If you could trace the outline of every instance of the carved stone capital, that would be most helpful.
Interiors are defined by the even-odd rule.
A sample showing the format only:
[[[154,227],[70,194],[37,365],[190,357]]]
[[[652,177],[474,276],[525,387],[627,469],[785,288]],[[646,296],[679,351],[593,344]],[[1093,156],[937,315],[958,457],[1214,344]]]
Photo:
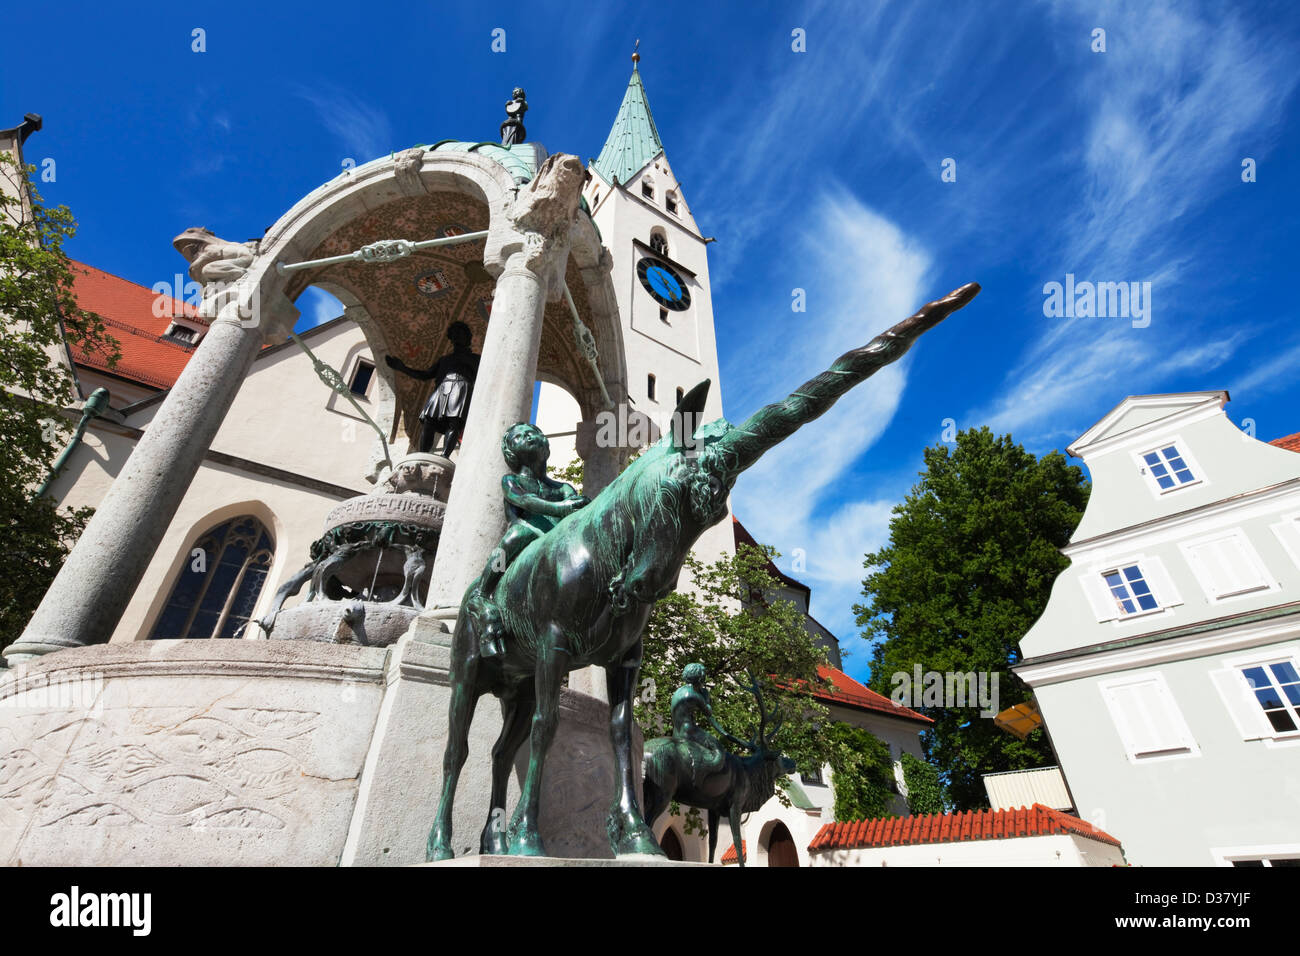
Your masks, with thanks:
[[[411,196],[425,195],[428,191],[420,175],[423,164],[423,158],[426,151],[424,147],[413,147],[396,154],[394,164],[395,178],[404,195]]]
[[[577,156],[557,154],[547,158],[531,182],[519,190],[513,201],[507,201],[494,211],[485,250],[485,267],[495,276],[499,276],[513,257],[522,253],[522,266],[545,280],[549,299],[556,300],[561,294],[564,271],[569,249],[569,234],[577,218],[585,172]]]
[[[238,243],[221,239],[204,227],[192,227],[174,238],[173,244],[177,251],[190,263],[189,276],[205,286],[214,283],[229,284],[235,282],[247,272],[258,252],[258,243],[254,241]]]

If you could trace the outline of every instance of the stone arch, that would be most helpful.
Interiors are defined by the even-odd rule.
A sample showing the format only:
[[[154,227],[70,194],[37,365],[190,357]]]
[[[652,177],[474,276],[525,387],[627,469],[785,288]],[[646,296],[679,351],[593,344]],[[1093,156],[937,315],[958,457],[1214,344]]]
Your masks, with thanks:
[[[380,376],[394,395],[392,419],[387,424],[391,441],[415,433],[414,419],[431,385],[400,380],[384,361],[392,354],[415,366],[428,367],[447,350],[442,334],[452,321],[465,320],[475,332],[475,348],[479,350],[490,314],[493,280],[482,267],[482,242],[474,242],[384,265],[349,263],[283,275],[274,266],[343,254],[379,238],[433,238],[413,223],[422,222],[466,232],[480,231],[509,207],[518,186],[509,170],[474,152],[411,150],[345,172],[300,200],[271,227],[259,245],[259,256],[246,279],[259,287],[264,309],[295,299],[311,284],[335,295],[366,336]],[[589,216],[582,212],[570,233],[565,278],[577,310],[597,342],[599,374],[614,406],[627,398],[625,349],[609,270],[611,261]],[[580,354],[567,304],[559,296],[546,306],[545,329],[537,367],[562,382],[578,400],[585,420],[605,407],[597,376]],[[401,288],[394,271],[418,268],[429,265],[427,286],[433,302],[410,305],[411,314],[425,304],[438,318],[419,326],[401,321],[392,306],[399,294],[417,295],[413,290]],[[439,286],[445,281],[449,291],[443,302]]]
[[[657,255],[668,257],[671,255],[671,251],[665,228],[657,225],[651,228],[649,236],[649,246]]]
[[[481,144],[453,144],[453,148],[413,148],[344,172],[299,200],[249,250],[207,234],[205,241],[224,253],[223,261],[204,265],[206,314],[213,315],[210,329],[173,388],[19,639],[4,652],[12,660],[108,640],[135,590],[262,344],[280,341],[298,315],[293,302],[305,286],[328,281],[341,288],[350,284],[312,273],[322,267],[285,272],[277,266],[304,262],[343,226],[401,200],[416,202],[433,195],[460,197],[479,211],[479,222],[496,226],[497,250],[520,264],[513,273],[498,262],[494,290],[515,290],[507,329],[523,315],[516,302],[528,302],[530,335],[537,334],[537,311],[544,312],[539,363],[545,361],[547,340],[570,364],[557,374],[572,379],[587,421],[604,402],[598,382],[603,378],[614,406],[627,402],[626,360],[610,274],[612,262],[589,216],[580,213],[564,235],[562,222],[544,226],[556,206],[543,197],[540,224],[553,231],[520,233],[510,215],[516,193],[534,167],[519,154],[496,147],[495,158],[511,166],[509,170],[477,150]],[[450,608],[464,591],[463,573],[489,551],[500,519],[500,501],[483,477],[498,466],[484,447],[477,455],[475,479],[453,494],[452,521],[474,559],[449,565],[439,599]],[[581,359],[566,301],[547,280],[560,269],[546,258],[556,248],[568,249],[563,268],[576,306],[598,347],[600,375]],[[378,363],[391,353],[386,321],[361,296],[338,297],[371,313],[366,335]],[[557,182],[571,183],[577,158],[566,155],[548,167]],[[532,252],[540,254],[541,286],[556,299],[536,301],[540,274],[531,270]],[[397,415],[411,408],[418,397],[397,389]],[[371,236],[368,241],[412,238],[405,228],[397,234]],[[508,400],[517,407],[520,389],[513,387]],[[617,474],[611,457],[601,474]],[[529,155],[538,161],[545,152],[535,145]]]
[[[254,617],[265,608],[271,598],[273,589],[269,585],[275,581],[274,572],[283,566],[282,561],[291,563],[298,557],[290,552],[290,544],[283,523],[272,509],[261,499],[245,499],[216,507],[193,521],[181,539],[181,546],[148,609],[136,639],[147,639],[154,631],[182,575],[192,560],[191,553],[197,541],[211,530],[230,520],[250,514],[266,529],[272,540],[273,556],[253,610]],[[257,639],[263,636],[259,628],[248,628],[243,636],[247,639]]]
[[[757,866],[780,867],[797,867],[802,865],[798,847],[788,826],[783,820],[776,818],[766,822],[760,830],[753,864]]]

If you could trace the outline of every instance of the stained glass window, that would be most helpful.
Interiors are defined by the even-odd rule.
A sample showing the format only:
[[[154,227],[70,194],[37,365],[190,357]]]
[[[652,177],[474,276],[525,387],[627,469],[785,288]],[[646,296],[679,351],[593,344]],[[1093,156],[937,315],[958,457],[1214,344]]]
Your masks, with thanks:
[[[245,514],[221,524],[200,536],[186,552],[184,566],[165,607],[150,635],[150,639],[178,639],[229,638],[241,636],[252,614],[272,563],[275,542],[258,518]]]

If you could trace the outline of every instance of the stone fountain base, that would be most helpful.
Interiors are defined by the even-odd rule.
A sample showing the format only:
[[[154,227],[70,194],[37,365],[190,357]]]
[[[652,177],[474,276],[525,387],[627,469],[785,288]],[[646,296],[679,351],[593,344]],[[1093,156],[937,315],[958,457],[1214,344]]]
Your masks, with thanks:
[[[403,865],[422,862],[439,792],[448,702],[448,636],[421,621],[407,637],[391,648],[309,642],[240,640],[144,641],[60,651],[18,664],[0,679],[0,865]],[[606,704],[570,689],[562,697],[560,730],[547,763],[541,829],[549,852],[560,857],[609,858],[604,822],[607,801],[590,801],[591,791],[614,793]],[[499,709],[483,705],[471,730],[471,755],[461,778],[454,822],[457,855],[474,851],[488,812],[490,748],[500,728]],[[523,748],[508,801],[513,809],[527,749]]]

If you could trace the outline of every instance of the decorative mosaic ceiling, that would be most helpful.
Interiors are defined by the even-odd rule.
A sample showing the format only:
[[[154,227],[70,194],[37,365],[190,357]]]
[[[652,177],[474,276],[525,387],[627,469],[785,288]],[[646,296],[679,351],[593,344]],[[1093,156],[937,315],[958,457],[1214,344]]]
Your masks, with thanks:
[[[310,284],[327,284],[345,288],[366,310],[383,340],[370,342],[378,363],[385,354],[395,355],[414,368],[428,368],[452,348],[445,335],[452,322],[462,321],[472,330],[474,351],[481,352],[491,312],[494,281],[482,264],[484,240],[420,251],[389,264],[342,263],[297,274],[287,290],[293,299]],[[481,202],[459,193],[444,192],[396,199],[352,221],[334,232],[303,259],[314,259],[350,253],[364,245],[382,239],[421,240],[488,229],[488,208]],[[562,301],[547,303],[538,362],[538,377],[560,383],[585,405],[598,387],[595,374],[576,348],[568,306]],[[434,384],[399,375],[394,380],[397,407],[409,433],[415,432],[414,422]],[[592,320],[587,289],[571,258],[565,276],[578,312],[604,350],[601,327]]]

